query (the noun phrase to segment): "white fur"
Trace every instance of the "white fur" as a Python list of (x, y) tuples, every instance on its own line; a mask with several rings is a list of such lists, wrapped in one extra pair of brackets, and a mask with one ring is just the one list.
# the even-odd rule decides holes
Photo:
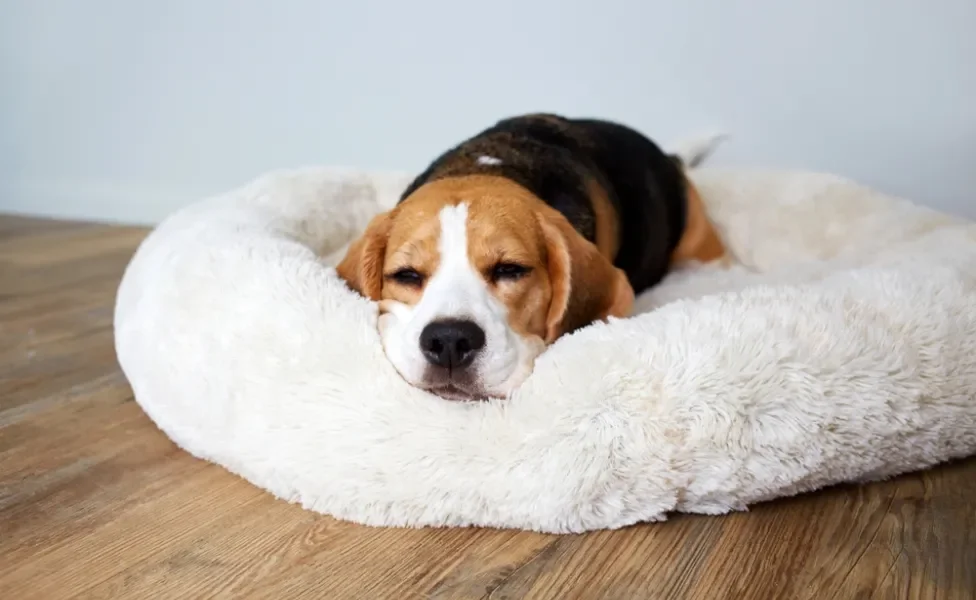
[(492, 295), (485, 282), (470, 262), (467, 238), (467, 204), (461, 203), (455, 206), (445, 206), (439, 214), (440, 229), (438, 246), (439, 264), (425, 287), (421, 300), (414, 307), (391, 303), (391, 310), (380, 318), (379, 325), (382, 343), (393, 365), (408, 382), (422, 386), (427, 363), (421, 351), (419, 340), (423, 328), (433, 321), (448, 318), (471, 320), (482, 328), (486, 335), (486, 345), (469, 368), (473, 371), (480, 386), (487, 395), (505, 397), (529, 375), (535, 357), (542, 351), (541, 340), (537, 343), (520, 337), (509, 327), (506, 307)]
[(121, 283), (115, 319), (118, 357), (142, 407), (177, 444), (309, 509), (376, 525), (478, 525), (566, 532), (615, 527), (663, 518), (671, 511), (720, 513), (839, 482), (882, 478), (976, 453), (976, 228), (971, 224), (897, 200), (829, 175), (701, 170), (693, 174), (705, 200), (743, 267), (725, 271), (706, 267), (677, 273), (638, 301), (645, 314), (590, 327), (561, 339), (537, 359), (533, 373), (509, 400), (469, 404), (443, 401), (404, 382), (384, 354), (376, 328), (376, 305), (349, 291), (323, 260), (359, 233), (371, 215), (392, 205), (408, 176), (312, 169), (274, 173), (231, 193), (193, 205), (168, 219), (143, 243)]
[(501, 165), (503, 161), (499, 158), (486, 155), (483, 155), (478, 158), (476, 162), (480, 165), (493, 166)]
[(678, 156), (687, 168), (694, 168), (700, 166), (717, 148), (721, 143), (727, 139), (727, 134), (721, 133), (712, 133), (688, 138), (678, 143), (671, 145), (670, 152)]

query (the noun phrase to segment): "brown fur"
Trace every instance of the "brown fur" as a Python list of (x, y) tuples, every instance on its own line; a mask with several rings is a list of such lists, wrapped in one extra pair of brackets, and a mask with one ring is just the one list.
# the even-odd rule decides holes
[[(393, 300), (411, 305), (420, 300), (424, 289), (400, 284), (386, 276), (407, 265), (429, 278), (438, 266), (439, 211), (444, 207), (464, 202), (468, 205), (468, 260), (482, 274), (491, 291), (508, 309), (509, 325), (520, 335), (536, 336), (549, 342), (592, 321), (612, 316), (625, 317), (631, 309), (634, 296), (625, 276), (597, 246), (581, 237), (563, 216), (521, 186), (504, 177), (477, 175), (437, 179), (420, 187), (406, 200), (390, 211), (375, 218), (362, 237), (353, 244), (337, 270), (353, 289), (374, 300)], [(489, 275), (494, 265), (501, 261), (518, 263), (530, 267), (531, 271), (518, 280), (493, 282)]]
[(599, 183), (592, 179), (588, 179), (586, 185), (589, 200), (594, 212), (595, 220), (595, 243), (601, 254), (607, 257), (612, 261), (616, 258), (620, 245), (620, 225), (616, 211), (608, 196), (607, 192)]
[(727, 252), (721, 239), (709, 218), (699, 194), (692, 182), (686, 176), (686, 195), (687, 201), (686, 224), (680, 240), (672, 255), (671, 262), (676, 266), (692, 261), (707, 262), (718, 260), (728, 263)]
[(543, 209), (536, 213), (546, 243), (549, 273), (553, 291), (546, 323), (545, 342), (550, 343), (562, 335), (573, 331), (594, 321), (605, 319), (610, 316), (623, 317), (628, 316), (634, 301), (634, 293), (624, 273), (612, 265), (606, 256), (602, 255), (597, 247), (579, 235), (560, 213), (543, 204)]
[(373, 301), (379, 301), (381, 297), (384, 265), (388, 240), (393, 221), (390, 213), (382, 213), (373, 218), (362, 235), (350, 245), (344, 258), (337, 266), (338, 275), (353, 289)]

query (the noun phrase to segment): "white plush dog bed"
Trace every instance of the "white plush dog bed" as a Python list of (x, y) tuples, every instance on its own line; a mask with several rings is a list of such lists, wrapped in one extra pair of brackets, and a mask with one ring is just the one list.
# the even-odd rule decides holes
[(839, 482), (878, 479), (976, 453), (976, 226), (828, 176), (803, 173), (702, 171), (694, 175), (707, 205), (741, 265), (730, 271), (703, 268), (675, 274), (637, 302), (644, 315), (587, 328), (560, 340), (538, 359), (533, 376), (507, 401), (455, 404), (404, 384), (383, 354), (375, 328), (376, 306), (347, 289), (328, 265), (376, 211), (392, 206), (407, 177), (320, 169), (273, 173), (243, 188), (189, 207), (168, 219), (146, 240), (130, 264), (120, 288), (115, 318), (118, 358), (144, 410), (178, 445), (306, 508), (367, 524), (409, 526), (479, 525), (571, 533), (661, 519), (670, 511), (720, 513)]

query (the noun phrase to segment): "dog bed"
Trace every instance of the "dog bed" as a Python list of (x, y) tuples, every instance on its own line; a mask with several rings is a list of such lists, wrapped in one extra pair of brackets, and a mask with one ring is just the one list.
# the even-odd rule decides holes
[(976, 225), (884, 195), (833, 176), (800, 172), (699, 170), (693, 175), (709, 210), (739, 264), (729, 269), (705, 266), (677, 272), (638, 300), (636, 317), (593, 325), (561, 339), (539, 358), (531, 378), (508, 400), (461, 404), (437, 398), (404, 383), (384, 356), (375, 327), (377, 306), (349, 290), (330, 267), (376, 211), (391, 207), (408, 180), (405, 175), (313, 168), (273, 173), (232, 192), (197, 203), (171, 216), (148, 237), (130, 262), (119, 290), (115, 316), (117, 356), (143, 409), (179, 446), (303, 507), (365, 524), (393, 526), (484, 526), (573, 533), (663, 519), (671, 511), (718, 514), (837, 483), (876, 480), (976, 453)]

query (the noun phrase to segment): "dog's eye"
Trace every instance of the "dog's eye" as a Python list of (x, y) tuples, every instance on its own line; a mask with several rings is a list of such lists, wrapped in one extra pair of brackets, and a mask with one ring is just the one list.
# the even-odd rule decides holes
[(413, 268), (405, 267), (387, 275), (387, 278), (392, 280), (402, 285), (418, 287), (423, 283), (424, 279), (423, 275)]
[(509, 280), (516, 280), (529, 273), (531, 269), (525, 266), (513, 263), (506, 263), (502, 262), (495, 265), (492, 269), (490, 274), (492, 281)]

